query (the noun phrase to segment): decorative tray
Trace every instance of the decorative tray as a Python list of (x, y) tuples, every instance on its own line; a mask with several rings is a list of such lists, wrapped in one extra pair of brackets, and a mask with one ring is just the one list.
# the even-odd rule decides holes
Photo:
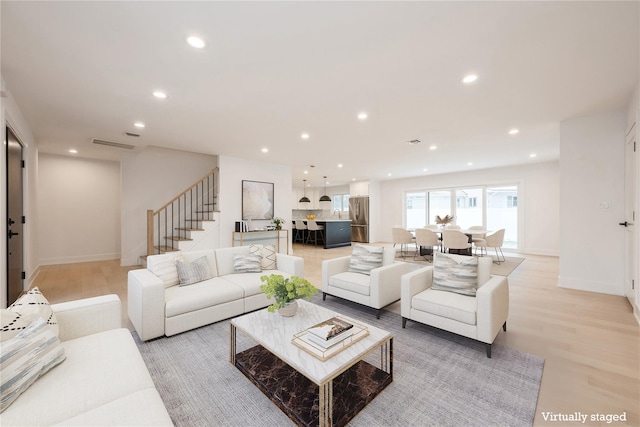
[(325, 361), (349, 347), (369, 335), (369, 331), (366, 326), (350, 319), (347, 320), (338, 316), (336, 317), (345, 322), (353, 324), (352, 333), (335, 344), (325, 348), (325, 347), (311, 340), (307, 337), (310, 333), (309, 331), (312, 327), (295, 334), (292, 339), (292, 344), (293, 344), (301, 349), (322, 361)]

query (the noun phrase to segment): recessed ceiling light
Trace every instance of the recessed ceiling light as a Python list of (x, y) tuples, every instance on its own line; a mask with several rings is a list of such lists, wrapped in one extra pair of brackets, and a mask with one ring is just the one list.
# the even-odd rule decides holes
[(166, 93), (165, 93), (161, 91), (157, 91), (153, 92), (153, 95), (158, 98), (162, 99), (166, 99), (167, 97)]
[(426, 168), (424, 168), (423, 171), (426, 172), (429, 170)]
[(358, 119), (362, 120), (366, 120), (368, 116), (369, 115), (365, 112), (360, 112), (362, 113), (359, 113), (357, 117), (358, 117)]
[(431, 150), (436, 150), (437, 148), (437, 146), (436, 145), (432, 145), (428, 148)]
[(465, 76), (462, 80), (463, 83), (468, 84), (475, 82), (478, 78), (478, 76), (474, 74), (470, 74), (470, 75)]
[(519, 133), (519, 129), (515, 128), (511, 129), (510, 129), (508, 133), (511, 135), (514, 135)]
[(197, 48), (201, 48), (205, 47), (205, 43), (201, 38), (194, 36), (192, 36), (187, 38), (187, 43), (193, 47)]
[(75, 149), (69, 149), (68, 152), (73, 154), (77, 154), (79, 152)]
[(263, 148), (260, 150), (264, 153), (267, 153), (269, 151), (268, 148)]
[(472, 162), (468, 162), (467, 164), (468, 166), (472, 166), (474, 164)]
[(392, 173), (388, 173), (387, 176), (392, 176)]
[(133, 126), (140, 128), (145, 128), (145, 124), (141, 122), (137, 122), (133, 124), (135, 125)]
[(535, 158), (537, 155), (538, 154), (532, 153), (528, 156), (531, 158)]
[(343, 164), (338, 164), (337, 166), (338, 168), (342, 168), (343, 166)]
[(306, 174), (310, 173), (306, 170), (302, 173)]
[(302, 133), (301, 136), (302, 139), (309, 139), (310, 135), (307, 133)]

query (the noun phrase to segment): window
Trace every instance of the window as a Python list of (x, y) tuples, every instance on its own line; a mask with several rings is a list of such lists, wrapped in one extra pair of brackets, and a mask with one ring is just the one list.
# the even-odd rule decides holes
[(464, 188), (409, 192), (405, 194), (405, 223), (407, 228), (417, 228), (429, 224), (436, 224), (435, 216), (453, 215), (455, 223), (464, 229), (475, 225), (480, 226), (484, 225), (489, 231), (495, 231), (504, 227), (505, 233), (504, 248), (517, 248), (517, 237), (518, 223), (517, 219), (518, 207), (518, 185), (496, 187), (484, 186), (473, 188)]
[(334, 194), (332, 197), (332, 212), (338, 211), (347, 212), (349, 211), (349, 202), (350, 194)]

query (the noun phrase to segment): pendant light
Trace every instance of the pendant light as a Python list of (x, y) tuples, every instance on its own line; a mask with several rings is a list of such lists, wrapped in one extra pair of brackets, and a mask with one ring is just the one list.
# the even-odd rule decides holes
[(327, 195), (326, 194), (326, 180), (327, 176), (324, 176), (324, 195), (321, 196), (319, 200), (321, 202), (331, 202), (331, 198)]
[(299, 203), (310, 203), (310, 199), (307, 197), (306, 196), (306, 179), (304, 179), (303, 182), (303, 196), (299, 201)]

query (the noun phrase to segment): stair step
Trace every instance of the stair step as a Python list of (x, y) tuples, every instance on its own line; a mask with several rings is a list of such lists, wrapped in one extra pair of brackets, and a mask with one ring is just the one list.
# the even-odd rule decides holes
[(169, 246), (163, 245), (165, 246), (155, 246), (153, 247), (159, 251), (159, 253), (173, 252), (176, 252), (180, 250), (179, 248)]
[(176, 230), (185, 231), (205, 231), (204, 229), (200, 228), (194, 228), (186, 227), (188, 228), (182, 227), (178, 227), (174, 229)]
[(165, 240), (180, 241), (191, 241), (194, 239), (189, 238), (173, 236), (167, 236), (166, 235)]
[(213, 214), (216, 212), (214, 211), (201, 211), (198, 210), (194, 211), (195, 213), (202, 214)]
[(194, 222), (207, 222), (207, 221), (211, 222), (215, 222), (217, 220), (213, 219), (185, 219), (185, 221)]

